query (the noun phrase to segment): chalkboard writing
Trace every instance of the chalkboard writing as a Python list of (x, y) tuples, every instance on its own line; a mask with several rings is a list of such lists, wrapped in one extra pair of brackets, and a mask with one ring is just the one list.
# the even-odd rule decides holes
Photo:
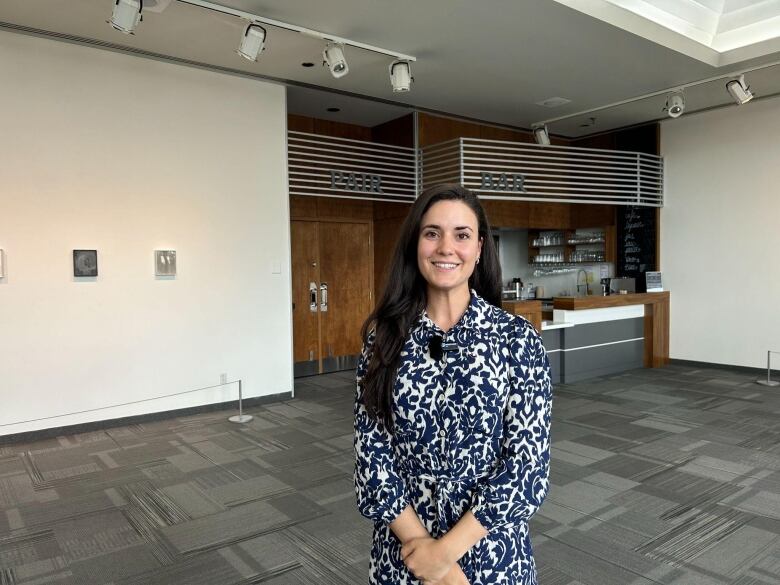
[(617, 220), (617, 257), (616, 276), (621, 277), (630, 277), (637, 278), (637, 288), (639, 289), (644, 281), (644, 272), (656, 270), (656, 208), (640, 206), (624, 206), (618, 207)]

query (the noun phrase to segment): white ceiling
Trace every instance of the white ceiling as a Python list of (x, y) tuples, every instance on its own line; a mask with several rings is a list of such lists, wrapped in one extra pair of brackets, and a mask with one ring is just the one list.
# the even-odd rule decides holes
[[(719, 67), (551, 0), (328, 0), (219, 0), (222, 5), (417, 57), (412, 69), (415, 80), (411, 93), (393, 94), (388, 77), (389, 57), (347, 47), (350, 74), (336, 81), (321, 64), (322, 40), (268, 26), (267, 47), (256, 64), (237, 57), (235, 52), (245, 21), (173, 0), (162, 12), (147, 12), (135, 35), (122, 35), (108, 25), (114, 0), (1, 0), (0, 27), (156, 57), (284, 82), (289, 86), (288, 111), (370, 126), (401, 115), (414, 107), (495, 123), (528, 128), (535, 122), (556, 118), (753, 66), (780, 61), (780, 51)], [(550, 124), (551, 133), (574, 137), (662, 118), (664, 96), (641, 100)], [(723, 79), (686, 90), (687, 113), (730, 103)], [(746, 75), (757, 97), (780, 94), (780, 65)], [(536, 104), (551, 97), (565, 97), (572, 102), (552, 109)], [(301, 62), (315, 62), (315, 67), (303, 68)], [(339, 113), (326, 112), (327, 107), (340, 107)], [(595, 124), (582, 127), (595, 115)], [(720, 0), (702, 0), (716, 5)]]

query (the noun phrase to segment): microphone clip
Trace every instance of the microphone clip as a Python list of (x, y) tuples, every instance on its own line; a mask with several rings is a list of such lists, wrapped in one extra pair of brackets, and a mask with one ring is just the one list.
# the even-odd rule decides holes
[(431, 356), (434, 360), (439, 361), (444, 357), (444, 353), (455, 351), (459, 348), (456, 342), (449, 342), (445, 343), (442, 336), (438, 335), (432, 335), (429, 342), (429, 351)]

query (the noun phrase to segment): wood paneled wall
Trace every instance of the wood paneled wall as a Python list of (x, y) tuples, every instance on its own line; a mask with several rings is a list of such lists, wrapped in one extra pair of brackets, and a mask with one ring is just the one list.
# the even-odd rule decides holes
[(292, 114), (288, 114), (288, 130), (303, 132), (350, 139), (372, 141), (371, 128), (357, 125), (314, 118)]
[(387, 281), (387, 273), (404, 220), (412, 204), (402, 203), (374, 202), (374, 209), (374, 279), (376, 295), (381, 295)]
[[(499, 140), (530, 143), (535, 142), (532, 132), (524, 130), (514, 129), (473, 122), (442, 116), (419, 112), (418, 117), (418, 139), (420, 148), (433, 144), (461, 137), (468, 138), (478, 138), (488, 140)], [(563, 138), (551, 137), (551, 144), (569, 146), (571, 141)]]
[(412, 113), (373, 127), (366, 127), (358, 125), (319, 119), (300, 115), (288, 114), (288, 130), (310, 133), (343, 138), (410, 147), (414, 147), (414, 117)]
[(414, 114), (409, 114), (373, 127), (371, 133), (373, 142), (408, 147), (414, 147)]
[(578, 139), (572, 140), (570, 144), (575, 147), (633, 151), (656, 155), (660, 155), (660, 124), (654, 123)]
[(290, 219), (295, 220), (356, 220), (373, 221), (373, 211), (372, 202), (363, 200), (325, 197), (293, 195), (290, 198)]
[(492, 126), (420, 112), (418, 116), (418, 135), (419, 147), (424, 147), (433, 144), (462, 137), (467, 138), (476, 138), (496, 140), (504, 140), (520, 142), (533, 142), (533, 135), (529, 132)]
[(559, 203), (493, 200), (483, 200), (482, 204), (492, 226), (499, 227), (541, 229), (572, 229), (615, 225), (615, 207), (610, 205), (592, 205)]

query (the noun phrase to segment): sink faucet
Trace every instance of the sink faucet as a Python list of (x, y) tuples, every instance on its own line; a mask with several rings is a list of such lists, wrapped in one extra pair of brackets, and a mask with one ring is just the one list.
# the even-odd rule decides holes
[[(577, 273), (577, 282), (576, 286), (578, 294), (580, 293), (581, 286), (584, 286), (586, 290), (586, 295), (590, 295), (588, 280), (588, 273), (582, 268), (580, 268)], [(580, 273), (583, 273), (585, 276), (585, 280), (584, 285), (580, 285)]]

